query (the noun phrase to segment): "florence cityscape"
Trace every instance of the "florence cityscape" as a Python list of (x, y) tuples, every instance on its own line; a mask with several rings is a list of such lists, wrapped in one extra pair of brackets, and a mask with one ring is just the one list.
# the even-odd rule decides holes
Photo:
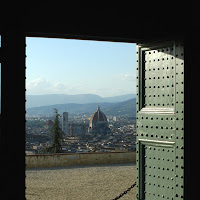
[[(125, 151), (131, 151), (135, 150), (136, 119), (135, 78), (134, 72), (135, 68), (135, 44), (106, 42), (71, 40), (48, 39), (42, 38), (27, 38), (27, 66), (26, 119), (26, 154), (42, 154), (44, 148), (51, 146), (53, 138), (51, 131), (54, 119), (54, 108), (58, 109), (59, 119), (59, 126), (63, 131), (63, 115), (67, 112), (67, 126), (62, 139), (62, 153), (108, 152)], [(106, 129), (94, 131), (90, 131), (92, 120), (92, 115), (98, 111), (98, 107), (105, 117), (103, 122), (98, 119), (99, 123), (106, 123)], [(59, 68), (57, 69), (56, 63), (59, 63)], [(48, 59), (50, 55), (52, 55), (52, 59)]]
[[(70, 113), (66, 112), (60, 113), (60, 125), (63, 131), (63, 115), (67, 113), (67, 126), (62, 143), (62, 153), (76, 153), (99, 152), (106, 152), (127, 151), (131, 151), (135, 150), (136, 124), (136, 119), (134, 115), (135, 112), (134, 107), (132, 113), (129, 113), (131, 105), (135, 104), (135, 98), (118, 103), (113, 103), (112, 106), (108, 107), (104, 110), (98, 106), (98, 108), (93, 111), (93, 116), (100, 109), (100, 114), (104, 115), (106, 119), (92, 119), (91, 113)], [(38, 116), (31, 115), (27, 115), (26, 132), (26, 154), (37, 154), (42, 153), (42, 149), (51, 145), (52, 139), (51, 128), (53, 124), (53, 108), (52, 111), (52, 115), (36, 115)], [(104, 128), (103, 129), (99, 128), (94, 132), (89, 130), (90, 123), (91, 123), (95, 120), (101, 123), (105, 123), (108, 131)], [(105, 116), (104, 112), (110, 114)], [(113, 113), (115, 115), (110, 115)]]

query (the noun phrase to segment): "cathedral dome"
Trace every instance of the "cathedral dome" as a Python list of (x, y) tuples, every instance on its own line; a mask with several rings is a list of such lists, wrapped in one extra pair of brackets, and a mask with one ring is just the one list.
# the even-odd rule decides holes
[(100, 110), (100, 106), (98, 104), (97, 110), (98, 111), (94, 112), (90, 119), (90, 123), (95, 122), (107, 122), (107, 119), (104, 113)]
[(88, 131), (91, 133), (95, 134), (99, 134), (106, 135), (106, 134), (110, 133), (110, 128), (109, 130), (107, 118), (104, 113), (100, 110), (100, 106), (98, 105), (96, 112), (94, 112), (90, 119), (89, 127)]

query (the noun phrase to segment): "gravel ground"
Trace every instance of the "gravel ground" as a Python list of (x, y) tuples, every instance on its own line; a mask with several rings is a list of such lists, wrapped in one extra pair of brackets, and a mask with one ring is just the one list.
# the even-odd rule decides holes
[[(48, 168), (32, 169), (26, 170), (26, 200), (44, 200), (48, 199), (55, 200), (111, 200), (117, 196), (129, 187), (135, 182), (136, 178), (136, 169), (135, 164), (117, 164), (113, 165), (109, 165), (87, 166), (82, 167)], [(134, 188), (119, 200), (136, 200), (136, 188)]]

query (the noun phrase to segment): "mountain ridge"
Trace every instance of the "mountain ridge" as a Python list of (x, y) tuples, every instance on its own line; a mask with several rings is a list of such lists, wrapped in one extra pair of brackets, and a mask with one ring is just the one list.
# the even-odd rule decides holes
[(110, 102), (95, 103), (81, 104), (72, 103), (66, 104), (60, 104), (45, 106), (31, 108), (27, 108), (26, 113), (27, 111), (27, 115), (53, 115), (53, 109), (56, 108), (60, 114), (65, 111), (69, 113), (70, 115), (77, 114), (91, 114), (96, 111), (97, 107), (98, 103), (99, 104), (102, 111), (108, 116), (112, 115), (115, 116), (124, 115), (128, 115), (134, 117), (135, 117), (136, 113), (136, 98), (134, 98), (121, 102), (110, 103)]
[(72, 103), (81, 104), (94, 103), (98, 103), (109, 102), (109, 103), (126, 101), (127, 100), (135, 97), (136, 96), (135, 94), (131, 94), (121, 95), (110, 97), (102, 97), (98, 95), (92, 94), (79, 94), (75, 95), (61, 94), (47, 94), (45, 95), (26, 95), (26, 100), (27, 100), (26, 104), (26, 108), (30, 108), (37, 107), (54, 105), (59, 104), (65, 104)]

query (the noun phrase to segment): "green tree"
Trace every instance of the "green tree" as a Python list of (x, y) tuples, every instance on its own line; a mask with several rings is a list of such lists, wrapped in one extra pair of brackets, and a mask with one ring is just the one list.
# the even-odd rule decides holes
[(58, 113), (57, 109), (54, 108), (54, 114), (55, 112), (53, 127), (52, 125), (51, 132), (53, 136), (53, 140), (51, 148), (51, 153), (60, 153), (62, 152), (61, 141), (62, 143), (64, 133), (63, 132), (60, 126), (59, 119), (59, 117), (61, 117)]
[(49, 147), (44, 148), (38, 153), (61, 153), (62, 151), (61, 142), (63, 139), (64, 132), (61, 130), (59, 120), (60, 115), (58, 113), (57, 109), (54, 108), (54, 114), (55, 112), (53, 127), (52, 125), (51, 131), (53, 138), (52, 145)]

